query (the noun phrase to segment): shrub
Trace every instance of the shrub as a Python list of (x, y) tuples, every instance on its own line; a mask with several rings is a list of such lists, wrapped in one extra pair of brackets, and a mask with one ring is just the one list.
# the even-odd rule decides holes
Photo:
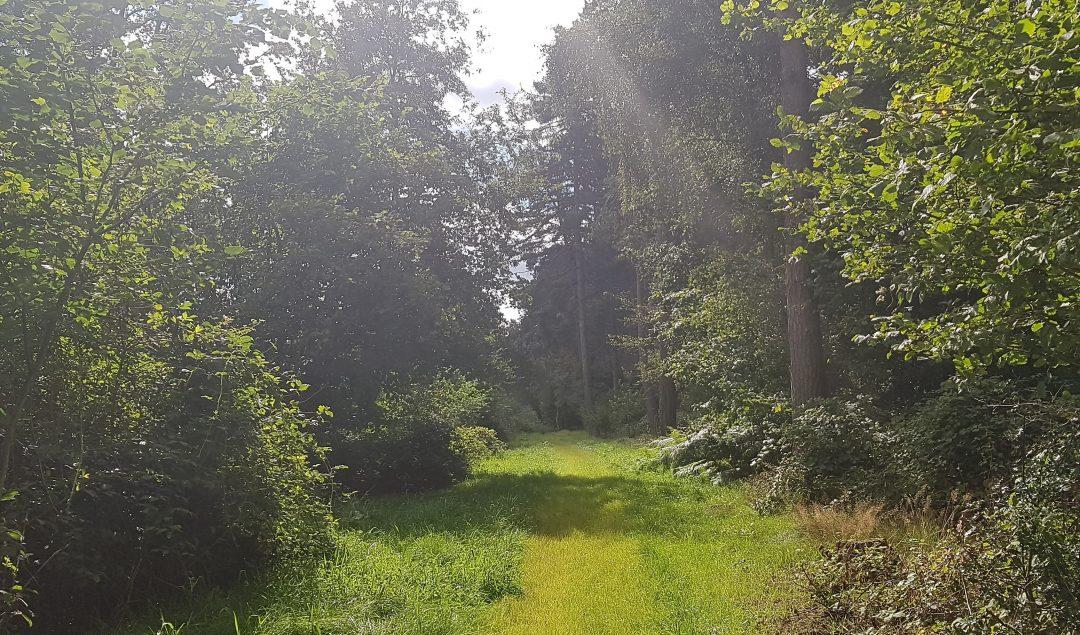
[(515, 434), (543, 432), (547, 430), (536, 411), (523, 403), (505, 390), (497, 389), (491, 391), (489, 404), (485, 418), (485, 424), (497, 432), (500, 438), (504, 440), (510, 440)]
[(171, 593), (195, 579), (208, 583), (225, 583), (270, 557), (299, 557), (329, 548), (332, 534), (325, 475), (308, 461), (321, 455), (308, 431), (315, 419), (301, 412), (296, 398), (303, 385), (273, 368), (253, 346), (249, 332), (226, 323), (153, 329), (122, 358), (112, 358), (67, 342), (50, 370), (33, 430), (24, 439), (16, 482), (20, 493), (5, 519), (23, 532), (28, 557), (19, 573), (34, 581), (30, 603), (42, 632), (73, 632), (88, 622), (144, 598)]
[(429, 383), (409, 385), (400, 390), (384, 390), (377, 403), (384, 419), (389, 422), (402, 422), (412, 420), (429, 420), (452, 428), (478, 424), (484, 416), (490, 403), (490, 393), (477, 382), (468, 379), (456, 372), (445, 372)]
[(385, 389), (378, 400), (376, 421), (358, 430), (339, 429), (331, 440), (333, 461), (344, 467), (338, 472), (339, 481), (348, 489), (365, 493), (413, 492), (446, 487), (464, 478), (468, 474), (469, 461), (458, 442), (458, 428), (480, 426), (489, 407), (490, 393), (475, 382), (455, 373), (444, 373), (428, 383), (411, 383), (396, 389)]
[[(1060, 422), (1042, 443), (1031, 450), (1018, 467), (1013, 481), (998, 497), (1005, 501), (989, 518), (997, 534), (1008, 540), (997, 553), (995, 560), (1024, 572), (1024, 585), (1006, 590), (1005, 597), (994, 598), (1000, 603), (1008, 603), (1011, 596), (1033, 589), (1038, 603), (1073, 618), (1072, 626), (1080, 630), (1080, 495), (1080, 412), (1075, 403), (1057, 402), (1038, 409), (1051, 412)], [(1024, 596), (1012, 597), (1012, 603), (1023, 602)]]
[(640, 393), (630, 387), (610, 392), (601, 400), (583, 413), (583, 422), (586, 429), (591, 435), (604, 438), (612, 438), (637, 436), (646, 432), (645, 409)]
[(452, 450), (465, 457), (467, 463), (471, 466), (494, 455), (506, 447), (504, 443), (500, 440), (496, 432), (490, 428), (481, 426), (460, 426), (454, 429), (454, 436), (452, 446)]
[(337, 480), (346, 490), (366, 494), (380, 494), (424, 491), (446, 487), (464, 478), (468, 471), (468, 463), (465, 457), (453, 449), (455, 429), (429, 420), (406, 420), (401, 422), (372, 424), (358, 430), (338, 430), (331, 438), (331, 457), (337, 468)]
[(658, 463), (673, 470), (679, 475), (701, 475), (717, 483), (754, 475), (760, 464), (768, 459), (770, 453), (765, 442), (777, 437), (779, 429), (789, 414), (777, 410), (773, 404), (763, 400), (746, 403), (741, 409), (733, 411), (706, 412), (689, 424), (689, 432), (658, 441), (659, 450)]
[(810, 633), (917, 634), (937, 632), (1064, 634), (1075, 633), (1080, 624), (1075, 599), (1065, 593), (1026, 560), (1034, 555), (1009, 540), (1015, 537), (996, 528), (981, 528), (965, 537), (957, 533), (926, 549), (898, 550), (884, 540), (838, 542), (835, 547), (821, 550), (823, 558), (808, 569), (806, 579), (812, 606), (795, 621), (804, 628), (785, 631)]
[(0, 632), (6, 632), (15, 625), (31, 625), (33, 617), (25, 596), (19, 569), (23, 566), (26, 554), (23, 550), (23, 537), (21, 531), (5, 525), (8, 517), (6, 508), (17, 498), (18, 492), (10, 491), (0, 496)]
[(862, 402), (832, 399), (822, 401), (805, 409), (779, 427), (776, 437), (766, 440), (763, 446), (763, 458), (772, 464), (757, 484), (758, 494), (756, 505), (763, 513), (784, 505), (802, 501), (841, 503), (886, 499), (899, 500), (907, 490), (895, 464), (898, 448), (898, 440), (894, 432)]
[(1037, 414), (1031, 408), (1019, 409), (1015, 408), (1021, 388), (1000, 380), (972, 379), (960, 384), (953, 380), (945, 382), (934, 396), (923, 403), (902, 420), (901, 430), (904, 440), (905, 456), (919, 485), (938, 500), (945, 499), (952, 490), (983, 492), (995, 481), (1007, 478), (1014, 464), (1048, 423), (1046, 413)]
[(969, 508), (965, 521), (945, 531), (938, 541), (901, 551), (884, 541), (842, 542), (822, 552), (824, 559), (808, 568), (807, 581), (813, 605), (794, 624), (812, 625), (806, 632), (871, 633), (925, 633), (929, 632), (1066, 634), (1080, 631), (1080, 509), (1080, 432), (1075, 408), (1062, 404), (1041, 404), (1039, 410), (1051, 409), (1065, 425), (1028, 453), (1018, 467), (1017, 477), (980, 508)]

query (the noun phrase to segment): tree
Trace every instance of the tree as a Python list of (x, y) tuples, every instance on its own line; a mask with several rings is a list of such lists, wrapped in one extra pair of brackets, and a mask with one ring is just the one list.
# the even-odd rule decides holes
[[(239, 2), (217, 5), (88, 5), (46, 1), (14, 1), (4, 6), (0, 18), (4, 38), (0, 95), (6, 105), (3, 114), (5, 169), (0, 186), (4, 212), (3, 249), (3, 337), (9, 353), (4, 374), (4, 438), (0, 448), (0, 489), (8, 483), (21, 426), (36, 406), (40, 380), (60, 340), (93, 327), (96, 315), (87, 297), (102, 280), (117, 274), (114, 262), (148, 256), (143, 240), (173, 218), (185, 204), (214, 185), (205, 152), (233, 131), (217, 124), (223, 110), (232, 107), (234, 91), (243, 83), (245, 69), (262, 61), (250, 56), (251, 46), (266, 44), (267, 36), (288, 37), (289, 27), (253, 3)], [(263, 54), (269, 58), (281, 51), (281, 44), (269, 44)], [(181, 231), (175, 249), (200, 249), (199, 244), (184, 244)]]
[(561, 66), (570, 60), (551, 54), (548, 59), (547, 83), (541, 83), (532, 105), (533, 113), (540, 125), (533, 142), (535, 169), (540, 170), (539, 186), (526, 203), (527, 217), (523, 219), (524, 235), (521, 248), (527, 262), (534, 270), (549, 261), (568, 259), (569, 273), (573, 290), (571, 300), (576, 322), (575, 334), (583, 409), (589, 410), (593, 405), (593, 354), (590, 348), (591, 330), (601, 325), (590, 325), (587, 293), (590, 283), (587, 279), (588, 261), (597, 250), (590, 244), (594, 224), (606, 205), (606, 183), (608, 168), (593, 120), (587, 110), (567, 99), (572, 97), (557, 86), (565, 72)]
[[(827, 396), (829, 390), (820, 314), (815, 300), (811, 270), (805, 254), (805, 246), (798, 233), (802, 216), (798, 211), (813, 194), (810, 189), (800, 188), (795, 191), (785, 213), (785, 231), (788, 237), (787, 250), (790, 254), (785, 264), (785, 295), (787, 335), (790, 370), (791, 397), (793, 405), (798, 408), (813, 400)], [(780, 45), (780, 105), (785, 116), (805, 119), (815, 94), (808, 75), (810, 66), (808, 48), (803, 38), (791, 33), (784, 33)], [(800, 173), (810, 169), (812, 150), (806, 146), (787, 148), (784, 158), (784, 168), (793, 173)], [(791, 19), (796, 11), (790, 7), (786, 12), (786, 18)]]
[(846, 10), (808, 16), (801, 27), (818, 40), (827, 32), (837, 38), (822, 68), (816, 119), (796, 132), (800, 143), (815, 146), (814, 169), (799, 176), (798, 185), (819, 191), (806, 224), (807, 236), (844, 256), (844, 277), (879, 288), (881, 312), (868, 339), (884, 342), (905, 359), (951, 360), (966, 375), (997, 365), (1018, 367), (1029, 372), (1075, 365), (1078, 350), (1074, 330), (1078, 275), (1070, 243), (1080, 227), (1076, 212), (1077, 106), (1075, 62), (1080, 45), (1071, 33), (1076, 21), (1075, 2), (1047, 2), (1024, 6), (1002, 0), (977, 4), (865, 2)]
[(551, 68), (559, 71), (548, 87), (575, 112), (588, 111), (610, 168), (606, 185), (613, 204), (593, 222), (593, 234), (616, 246), (624, 260), (636, 264), (638, 293), (625, 293), (639, 323), (638, 338), (620, 337), (621, 344), (638, 351), (642, 387), (652, 429), (661, 433), (675, 424), (679, 386), (670, 360), (682, 343), (660, 338), (678, 318), (670, 314), (667, 298), (683, 289), (694, 271), (723, 254), (742, 254), (767, 274), (742, 280), (769, 280), (777, 247), (776, 223), (762, 203), (744, 190), (744, 183), (762, 174), (773, 151), (768, 141), (776, 129), (777, 63), (774, 43), (740, 40), (737, 29), (722, 25), (717, 5), (689, 0), (675, 3), (632, 1), (590, 3), (575, 26), (559, 34), (549, 53)]
[(247, 248), (219, 285), (233, 290), (242, 315), (262, 321), (261, 332), (300, 367), (336, 412), (334, 427), (362, 426), (384, 384), (395, 376), (431, 376), (443, 368), (455, 368), (480, 376), (488, 375), (499, 323), (498, 298), (507, 277), (506, 199), (497, 181), (503, 174), (500, 123), (493, 113), (484, 113), (463, 124), (445, 109), (444, 98), (464, 91), (458, 70), (469, 53), (462, 42), (467, 19), (451, 2), (352, 3), (341, 8), (341, 22), (323, 25), (325, 49), (307, 51), (306, 74), (268, 91), (261, 113), (262, 143), (251, 152), (233, 159), (245, 169), (224, 197), (228, 202), (203, 209), (224, 232), (223, 241)]
[(229, 292), (216, 287), (213, 269), (238, 251), (217, 242), (213, 226), (189, 224), (191, 211), (229, 182), (220, 157), (255, 141), (248, 125), (261, 82), (255, 75), (287, 51), (295, 24), (279, 13), (249, 2), (79, 3), (18, 1), (0, 4), (0, 84), (3, 173), (0, 182), (0, 397), (5, 419), (0, 454), (0, 486), (5, 493), (4, 525), (30, 555), (17, 581), (35, 583), (28, 597), (40, 628), (57, 632), (72, 631), (132, 600), (184, 584), (189, 579), (229, 580), (243, 561), (255, 563), (272, 555), (309, 555), (327, 546), (331, 524), (324, 495), (325, 473), (314, 466), (321, 455), (308, 430), (321, 414), (302, 411), (298, 398), (305, 385), (263, 357), (250, 331), (226, 315), (207, 316), (206, 294)]

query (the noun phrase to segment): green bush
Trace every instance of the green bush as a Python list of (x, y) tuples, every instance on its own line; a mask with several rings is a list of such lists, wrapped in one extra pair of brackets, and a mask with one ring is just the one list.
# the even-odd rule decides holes
[(508, 392), (501, 389), (496, 389), (491, 392), (489, 405), (485, 420), (485, 425), (495, 430), (501, 439), (508, 441), (515, 435), (521, 433), (534, 433), (543, 432), (547, 430), (536, 411), (523, 403)]
[(32, 624), (33, 614), (29, 609), (20, 574), (26, 555), (23, 549), (23, 536), (20, 530), (7, 526), (8, 512), (7, 507), (17, 498), (18, 492), (10, 491), (0, 495), (0, 632), (6, 632), (11, 627)]
[(174, 325), (148, 331), (141, 346), (132, 345), (125, 358), (110, 358), (70, 341), (57, 354), (44, 388), (45, 396), (35, 414), (35, 426), (24, 439), (15, 483), (20, 493), (4, 518), (24, 534), (31, 591), (28, 601), (42, 632), (71, 632), (134, 602), (175, 592), (195, 579), (209, 584), (226, 583), (268, 559), (300, 557), (330, 548), (333, 539), (326, 475), (310, 463), (321, 455), (308, 431), (315, 420), (301, 411), (297, 400), (302, 384), (281, 375), (254, 349), (249, 332), (222, 324), (202, 324), (196, 328)]
[(790, 410), (776, 407), (775, 402), (759, 399), (745, 402), (740, 409), (704, 413), (690, 425), (690, 431), (659, 442), (658, 462), (681, 475), (703, 475), (716, 482), (753, 476), (753, 494), (758, 511), (767, 512), (798, 501), (851, 502), (867, 499), (899, 500), (907, 490), (908, 484), (895, 460), (900, 449), (898, 436), (882, 416), (875, 413), (862, 401), (825, 400), (812, 405), (793, 417)]
[(899, 499), (906, 490), (895, 461), (899, 448), (897, 434), (861, 401), (829, 399), (808, 407), (779, 427), (777, 435), (763, 443), (762, 465), (771, 463), (757, 483), (759, 489), (757, 505), (764, 512), (795, 501), (813, 501), (829, 503), (847, 503), (863, 500)]
[(458, 426), (454, 431), (452, 446), (453, 451), (465, 457), (467, 463), (471, 466), (502, 451), (506, 447), (493, 429), (482, 426)]
[(582, 417), (585, 428), (591, 435), (604, 438), (634, 437), (643, 434), (647, 431), (645, 407), (640, 393), (631, 387), (612, 391), (590, 409), (585, 410)]
[[(1058, 635), (1075, 634), (1080, 626), (1080, 604), (1077, 600), (1076, 546), (1077, 514), (1074, 496), (1072, 509), (1066, 511), (1073, 534), (1060, 542), (1041, 543), (1035, 548), (1026, 543), (1016, 516), (1032, 519), (1010, 505), (960, 532), (948, 531), (937, 543), (898, 550), (884, 540), (838, 543), (834, 548), (822, 549), (823, 558), (809, 566), (806, 579), (811, 605), (797, 618), (794, 632), (813, 633), (823, 632), (892, 635), (952, 632), (979, 635), (990, 633), (1034, 633)], [(1045, 548), (1060, 552), (1047, 559)]]
[(343, 468), (338, 471), (339, 482), (349, 490), (370, 494), (423, 491), (445, 487), (464, 478), (468, 472), (469, 462), (458, 443), (458, 428), (481, 425), (489, 407), (490, 393), (479, 384), (456, 373), (444, 373), (428, 383), (411, 383), (396, 389), (385, 389), (378, 400), (376, 421), (358, 430), (338, 429), (331, 438), (331, 459)]
[[(1015, 468), (1015, 476), (997, 497), (1005, 502), (989, 517), (995, 532), (1008, 542), (992, 542), (1001, 547), (995, 559), (999, 565), (1007, 565), (1023, 573), (1026, 580), (1015, 588), (1006, 588), (996, 594), (995, 599), (999, 604), (1017, 605), (1013, 612), (1023, 607), (1024, 595), (1032, 588), (1039, 604), (1064, 616), (1072, 616), (1071, 626), (1080, 630), (1080, 491), (1080, 408), (1074, 400), (1061, 400), (1050, 404), (1028, 404), (1024, 409), (1036, 409), (1044, 418), (1053, 417), (1057, 423)], [(1045, 622), (1060, 618), (1045, 617)]]
[(774, 404), (764, 401), (757, 401), (745, 405), (742, 409), (735, 411), (706, 412), (689, 424), (689, 431), (658, 441), (659, 452), (658, 463), (680, 475), (702, 475), (717, 483), (750, 476), (756, 473), (759, 466), (768, 462), (771, 448), (766, 443), (775, 438), (790, 413), (776, 409)]
[(960, 522), (946, 524), (939, 540), (899, 550), (884, 542), (844, 543), (823, 551), (824, 558), (810, 567), (807, 579), (812, 605), (797, 623), (812, 625), (807, 632), (918, 634), (932, 632), (1066, 634), (1080, 632), (1080, 480), (1080, 409), (1070, 397), (1045, 402), (1031, 401), (1013, 406), (1008, 416), (1029, 422), (1043, 431), (1043, 439), (1031, 446), (1012, 466), (1013, 477), (1001, 480), (987, 498), (952, 515)]
[(906, 457), (914, 478), (925, 492), (938, 500), (945, 500), (952, 491), (985, 492), (996, 482), (1008, 477), (1015, 463), (1051, 423), (1049, 411), (1038, 413), (1031, 406), (1016, 408), (1025, 393), (1018, 385), (995, 379), (971, 379), (961, 383), (951, 380), (944, 383), (935, 395), (920, 405), (909, 416), (903, 417), (901, 426)]

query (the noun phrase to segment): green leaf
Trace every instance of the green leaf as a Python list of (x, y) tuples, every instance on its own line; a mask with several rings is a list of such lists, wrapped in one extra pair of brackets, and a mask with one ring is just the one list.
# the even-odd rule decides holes
[(68, 33), (60, 27), (54, 27), (48, 34), (49, 39), (55, 43), (62, 44), (66, 44), (71, 42), (71, 39)]
[(236, 257), (242, 255), (247, 251), (245, 247), (239, 246), (227, 246), (223, 249), (225, 254), (230, 257)]
[(949, 85), (942, 85), (937, 91), (933, 100), (937, 103), (945, 103), (950, 99), (953, 93), (953, 87)]
[(1031, 19), (1026, 18), (1019, 21), (1016, 26), (1018, 32), (1026, 35), (1030, 37), (1034, 35), (1036, 31), (1036, 25)]
[(1037, 333), (1043, 329), (1045, 325), (1043, 322), (1040, 322), (1032, 324), (1031, 329), (1033, 333)]

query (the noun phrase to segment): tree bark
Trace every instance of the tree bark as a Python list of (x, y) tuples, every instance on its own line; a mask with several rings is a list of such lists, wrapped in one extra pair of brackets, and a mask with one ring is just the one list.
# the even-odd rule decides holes
[(641, 389), (646, 411), (646, 415), (649, 433), (657, 435), (661, 435), (666, 431), (661, 423), (659, 390), (656, 382), (649, 381), (643, 383)]
[(589, 357), (587, 346), (587, 330), (584, 297), (584, 281), (581, 258), (581, 249), (579, 245), (574, 252), (575, 280), (575, 292), (576, 298), (580, 363), (581, 367), (581, 380), (583, 392), (583, 406), (587, 410), (592, 408), (592, 398)]
[(658, 398), (659, 414), (657, 423), (658, 427), (657, 433), (665, 434), (671, 429), (677, 426), (678, 393), (676, 384), (670, 377), (663, 377), (658, 382)]
[[(785, 268), (785, 294), (792, 405), (797, 409), (811, 400), (828, 396), (828, 384), (820, 314), (814, 296), (810, 268), (805, 256), (795, 252), (806, 244), (798, 234), (799, 218), (789, 210), (785, 217), (787, 257)], [(804, 40), (797, 38), (781, 40), (780, 49), (781, 76), (780, 99), (784, 113), (806, 119), (815, 92), (808, 77), (809, 59), (808, 48)], [(811, 152), (807, 147), (785, 153), (784, 166), (793, 173), (805, 170), (811, 166)], [(796, 204), (812, 196), (808, 191), (797, 191)]]

